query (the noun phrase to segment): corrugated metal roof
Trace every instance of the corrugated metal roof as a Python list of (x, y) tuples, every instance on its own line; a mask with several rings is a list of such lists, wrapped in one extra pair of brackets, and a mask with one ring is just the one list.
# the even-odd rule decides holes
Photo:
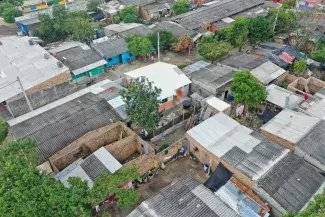
[(218, 110), (216, 111), (224, 111), (229, 108), (231, 107), (231, 105), (213, 96), (210, 96), (210, 98), (209, 96), (207, 100), (206, 98), (206, 103), (213, 107), (214, 108)]
[(157, 62), (137, 69), (124, 74), (132, 78), (137, 78), (143, 76), (149, 79), (148, 80), (153, 82), (156, 86), (162, 90), (160, 97), (162, 99), (176, 95), (176, 90), (191, 83), (191, 82), (183, 72), (175, 65), (170, 64), (161, 62)]
[(170, 185), (163, 189), (156, 195), (143, 202), (133, 211), (127, 217), (158, 217), (156, 216), (165, 217), (196, 217), (200, 216), (209, 217), (236, 217), (240, 216), (216, 195), (193, 178), (188, 176), (179, 181)]
[(284, 109), (277, 115), (271, 120), (260, 128), (262, 130), (293, 143), (297, 143), (307, 134), (321, 121), (317, 118), (308, 116), (302, 113), (299, 113), (288, 109)]
[(12, 133), (15, 138), (31, 137), (36, 140), (39, 154), (39, 163), (46, 161), (51, 156), (89, 131), (102, 127), (113, 121), (119, 120), (118, 115), (114, 112), (109, 104), (103, 99), (91, 93), (86, 94), (77, 98), (30, 118), (11, 127)]
[(222, 60), (221, 63), (225, 65), (227, 65), (240, 70), (251, 70), (256, 68), (267, 62), (268, 62), (268, 60), (263, 58), (261, 58), (251, 55), (243, 53), (237, 53), (230, 55)]
[[(300, 211), (311, 198), (320, 187), (321, 187), (325, 180), (325, 178), (303, 159), (292, 153), (291, 153), (277, 163), (267, 174), (258, 181), (258, 186), (264, 190), (278, 203), (286, 210), (291, 210), (296, 212)], [(272, 205), (272, 200), (268, 202)]]
[(273, 81), (286, 72), (287, 71), (283, 69), (273, 63), (269, 61), (267, 62), (266, 62), (256, 68), (252, 70), (251, 71), (251, 72), (260, 82), (264, 84), (268, 84)]
[(228, 116), (221, 112), (217, 114), (186, 132), (189, 135), (206, 149), (232, 166), (241, 171), (249, 177), (254, 180), (258, 179), (262, 175), (280, 159), (284, 157), (288, 151), (278, 144), (271, 141), (265, 137), (243, 126)]
[(163, 30), (170, 31), (175, 37), (179, 37), (183, 35), (188, 35), (192, 37), (196, 36), (198, 33), (194, 32), (196, 31), (189, 30), (185, 28), (179, 24), (171, 21), (163, 21), (153, 25), (152, 29), (155, 30)]
[(271, 84), (266, 88), (267, 92), (267, 101), (282, 108), (294, 109), (294, 108), (298, 107), (298, 106), (304, 99), (302, 96), (295, 94), (292, 92), (286, 89), (280, 87), (274, 84)]
[(325, 88), (322, 88), (310, 98), (304, 102), (300, 104), (300, 105), (299, 109), (303, 110), (303, 112), (309, 115), (320, 118), (320, 119), (325, 120)]
[(125, 40), (126, 39), (120, 38), (110, 39), (106, 37), (107, 39), (97, 43), (91, 43), (91, 45), (90, 45), (97, 53), (101, 55), (101, 57), (111, 58), (119, 55), (128, 51), (127, 44)]

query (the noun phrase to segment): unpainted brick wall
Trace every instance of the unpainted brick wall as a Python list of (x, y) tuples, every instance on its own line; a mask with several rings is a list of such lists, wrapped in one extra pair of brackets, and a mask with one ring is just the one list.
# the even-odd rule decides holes
[(118, 161), (122, 161), (126, 159), (137, 151), (137, 142), (135, 136), (132, 135), (108, 145), (105, 146), (105, 149), (109, 151)]
[(30, 93), (32, 93), (38, 91), (43, 88), (50, 86), (56, 85), (64, 81), (70, 80), (71, 78), (71, 76), (69, 72), (64, 72), (48, 80), (37, 85), (32, 88), (29, 89), (25, 92)]
[(281, 145), (285, 148), (292, 150), (294, 149), (294, 146), (295, 144), (284, 139), (270, 133), (265, 131), (266, 130), (261, 130), (261, 134), (267, 137), (271, 140)]

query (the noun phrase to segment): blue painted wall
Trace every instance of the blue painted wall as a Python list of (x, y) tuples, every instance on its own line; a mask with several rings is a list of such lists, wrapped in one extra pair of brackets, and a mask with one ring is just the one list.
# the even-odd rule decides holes
[(135, 60), (135, 56), (134, 56), (129, 52), (124, 52), (126, 53), (122, 53), (121, 56), (122, 62), (123, 64), (128, 63), (128, 59), (131, 59), (129, 60), (134, 61)]
[(28, 35), (29, 34), (29, 30), (28, 26), (24, 25), (20, 23), (17, 23), (18, 28), (25, 34)]
[(120, 63), (120, 56), (119, 55), (106, 60), (108, 63), (107, 62), (106, 67), (111, 67), (112, 65)]

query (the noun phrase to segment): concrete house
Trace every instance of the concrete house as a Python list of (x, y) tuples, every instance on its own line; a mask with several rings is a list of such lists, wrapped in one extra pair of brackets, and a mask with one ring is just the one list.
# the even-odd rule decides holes
[(143, 24), (135, 23), (122, 23), (118, 24), (112, 24), (105, 27), (104, 28), (104, 32), (106, 37), (112, 38), (121, 37), (125, 39), (132, 36), (145, 36), (149, 35), (152, 31), (149, 27)]
[(124, 64), (129, 62), (135, 60), (135, 56), (132, 55), (128, 50), (126, 41), (122, 38), (109, 39), (106, 35), (105, 37), (94, 40), (93, 39), (93, 43), (90, 46), (106, 61), (107, 61), (106, 67), (110, 67), (113, 65), (121, 63)]
[(69, 68), (72, 75), (72, 80), (86, 77), (90, 77), (98, 75), (104, 72), (104, 68), (107, 63), (104, 59), (87, 45), (85, 44), (80, 45), (76, 46), (73, 43), (71, 46), (67, 46), (66, 49), (62, 50), (53, 53), (55, 57)]
[(57, 59), (50, 55), (48, 51), (47, 51), (35, 42), (34, 38), (26, 37), (10, 36), (12, 37), (4, 37), (0, 39), (0, 74), (1, 78), (0, 85), (0, 102), (3, 102), (21, 93), (22, 90), (17, 79), (19, 76), (23, 88), (28, 92), (32, 92), (45, 87), (54, 85), (71, 79), (69, 69), (64, 64), (60, 63)]
[(211, 64), (203, 61), (199, 61), (184, 68), (183, 70), (187, 77), (191, 79), (192, 83), (190, 87), (192, 92), (197, 92), (204, 97), (207, 97), (211, 95), (215, 96), (223, 100), (226, 98), (229, 92), (232, 79), (237, 70), (229, 66), (217, 63), (218, 64)]
[(284, 148), (280, 145), (268, 139), (268, 138), (241, 125), (230, 117), (221, 112), (213, 116), (186, 132), (186, 137), (190, 143), (190, 151), (203, 163), (209, 163), (211, 159), (211, 167), (214, 170), (220, 162), (232, 172), (235, 177), (246, 185), (252, 187), (256, 181), (266, 173), (269, 169), (273, 167), (275, 163), (287, 155), (289, 150)]
[(170, 31), (174, 36), (178, 38), (184, 35), (187, 35), (193, 38), (197, 35), (199, 34), (196, 32), (185, 28), (179, 24), (172, 21), (161, 21), (163, 22), (158, 22), (151, 25), (148, 27), (155, 31), (162, 30)]
[(156, 20), (165, 17), (169, 16), (172, 14), (171, 5), (167, 2), (169, 1), (162, 0), (164, 1), (160, 1), (156, 2), (141, 6), (139, 8), (140, 15), (143, 19), (148, 20)]
[(185, 74), (175, 65), (170, 64), (161, 62), (157, 62), (152, 64), (151, 64), (126, 73), (124, 74), (130, 79), (135, 79), (141, 77), (145, 77), (150, 81), (154, 83), (154, 85), (161, 89), (162, 91), (159, 99), (163, 101), (159, 108), (159, 111), (163, 111), (164, 109), (168, 109), (179, 103), (183, 102), (183, 99), (187, 97), (189, 89), (189, 85), (191, 82)]

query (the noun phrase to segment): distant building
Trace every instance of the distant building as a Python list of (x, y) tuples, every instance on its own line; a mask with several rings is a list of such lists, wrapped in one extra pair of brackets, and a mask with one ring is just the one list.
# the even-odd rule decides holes
[(151, 64), (126, 73), (125, 74), (128, 78), (133, 79), (141, 77), (146, 77), (150, 81), (152, 81), (154, 85), (161, 89), (162, 91), (159, 98), (163, 101), (159, 108), (159, 111), (170, 108), (187, 97), (189, 89), (189, 85), (191, 82), (185, 74), (175, 65), (170, 64), (161, 62), (157, 62), (152, 64)]
[(178, 38), (184, 35), (187, 35), (191, 37), (194, 37), (199, 34), (195, 31), (189, 30), (185, 28), (179, 24), (171, 21), (161, 21), (163, 22), (158, 22), (151, 25), (148, 27), (155, 31), (162, 30), (168, 31), (172, 33), (174, 36)]
[(45, 87), (54, 85), (71, 79), (68, 68), (51, 55), (46, 50), (36, 43), (38, 39), (27, 37), (10, 36), (12, 37), (8, 37), (0, 38), (0, 74), (1, 78), (0, 85), (0, 102), (3, 102), (21, 93), (22, 91), (16, 77), (20, 78), (23, 88), (28, 92), (32, 92)]
[(72, 75), (72, 79), (75, 79), (95, 76), (100, 74), (104, 72), (104, 68), (107, 63), (104, 59), (87, 45), (85, 44), (78, 45), (72, 42), (70, 47), (68, 43), (67, 47), (63, 45), (64, 49), (57, 51), (56, 47), (55, 51), (50, 51), (55, 57), (68, 67)]
[(158, 1), (158, 2), (151, 3), (143, 6), (140, 6), (139, 9), (140, 15), (143, 19), (148, 20), (157, 20), (164, 17), (171, 16), (172, 13), (171, 6), (168, 2), (169, 1), (161, 1), (163, 2)]
[(112, 24), (105, 27), (104, 28), (104, 32), (106, 37), (112, 38), (121, 37), (125, 39), (132, 36), (145, 36), (149, 35), (152, 31), (149, 27), (143, 24), (135, 23), (122, 23), (118, 24)]
[(109, 39), (106, 35), (105, 37), (99, 39), (93, 40), (93, 42), (90, 46), (106, 61), (107, 61), (106, 67), (110, 67), (113, 65), (121, 63), (125, 64), (135, 60), (135, 56), (132, 55), (128, 50), (126, 41), (122, 38)]

